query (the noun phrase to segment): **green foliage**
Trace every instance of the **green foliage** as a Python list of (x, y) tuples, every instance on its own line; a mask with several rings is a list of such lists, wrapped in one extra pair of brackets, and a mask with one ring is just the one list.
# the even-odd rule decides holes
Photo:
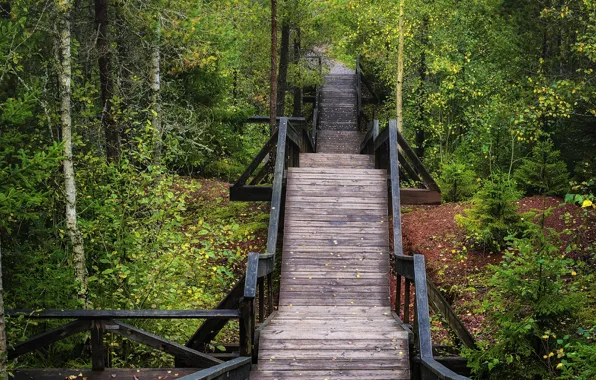
[(518, 208), (516, 201), (520, 199), (521, 193), (515, 189), (515, 183), (507, 178), (503, 175), (495, 175), (483, 183), (482, 187), (477, 193), (473, 200), (471, 209), (466, 210), (466, 216), (460, 215), (456, 215), (456, 220), (458, 224), (464, 227), (474, 242), (478, 243), (491, 250), (498, 250), (503, 246), (505, 237), (511, 234), (515, 234), (519, 233), (524, 224), (521, 217), (517, 212)]
[(442, 196), (445, 201), (452, 202), (456, 202), (464, 200), (472, 196), (478, 187), (478, 182), (474, 171), (468, 168), (466, 165), (458, 163), (450, 163), (442, 165), (441, 174), (438, 178), (438, 182), (442, 192)]
[(515, 172), (514, 176), (519, 184), (530, 194), (542, 194), (546, 195), (563, 194), (569, 190), (569, 175), (565, 163), (559, 159), (560, 151), (553, 151), (553, 142), (549, 139), (537, 143), (532, 150), (531, 156), (523, 159), (521, 165)]
[(586, 319), (580, 316), (590, 297), (585, 286), (587, 278), (576, 275), (583, 268), (582, 264), (562, 255), (559, 247), (561, 243), (554, 231), (545, 231), (533, 224), (524, 238), (509, 238), (510, 246), (500, 264), (492, 267), (493, 274), (490, 283), (491, 287), (483, 302), (483, 308), (488, 314), (487, 328), (491, 331), (492, 341), (481, 342), (480, 350), (468, 350), (465, 354), (474, 373), (484, 378), (510, 378), (523, 379), (563, 377), (568, 378), (589, 379), (596, 369), (593, 359), (594, 349), (590, 342), (592, 332), (583, 329), (594, 324), (593, 315)]

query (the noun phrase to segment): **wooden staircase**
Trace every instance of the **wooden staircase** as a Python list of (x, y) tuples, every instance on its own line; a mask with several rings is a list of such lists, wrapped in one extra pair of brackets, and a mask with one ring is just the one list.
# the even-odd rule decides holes
[(257, 368), (250, 373), (252, 379), (409, 379), (408, 334), (392, 316), (389, 294), (389, 256), (387, 186), (387, 171), (374, 169), (373, 157), (364, 155), (318, 153), (300, 155), (300, 168), (289, 168), (288, 173), (279, 307), (277, 315), (260, 332)]
[(319, 129), (317, 137), (317, 152), (334, 153), (349, 153), (356, 154), (360, 153), (360, 146), (365, 136), (358, 131), (358, 117), (356, 108), (354, 107), (357, 95), (356, 91), (356, 76), (354, 72), (350, 74), (331, 74), (326, 77), (326, 81), (321, 90), (321, 109)]

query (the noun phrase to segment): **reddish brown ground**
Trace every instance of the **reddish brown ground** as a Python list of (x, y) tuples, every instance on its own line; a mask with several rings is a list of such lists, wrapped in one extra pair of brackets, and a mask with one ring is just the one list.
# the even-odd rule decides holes
[[(432, 280), (445, 294), (464, 323), (471, 332), (479, 334), (485, 317), (474, 311), (474, 304), (478, 305), (487, 289), (482, 280), (490, 277), (489, 264), (499, 264), (502, 253), (491, 253), (472, 247), (467, 239), (464, 231), (456, 223), (455, 216), (462, 213), (471, 205), (460, 203), (453, 203), (436, 206), (419, 206), (403, 210), (402, 223), (404, 254), (423, 254)], [(563, 242), (561, 248), (563, 253), (570, 240), (583, 245), (596, 241), (596, 214), (591, 210), (591, 217), (587, 220), (580, 218), (584, 210), (576, 206), (570, 205), (561, 206), (563, 199), (554, 197), (535, 196), (522, 199), (519, 203), (521, 213), (552, 208), (552, 215), (545, 217), (545, 227), (561, 232), (568, 229), (572, 234), (562, 236)], [(392, 286), (392, 299), (395, 299), (395, 277)], [(442, 333), (436, 333), (439, 339), (447, 337)], [(537, 218), (539, 224), (541, 218)]]

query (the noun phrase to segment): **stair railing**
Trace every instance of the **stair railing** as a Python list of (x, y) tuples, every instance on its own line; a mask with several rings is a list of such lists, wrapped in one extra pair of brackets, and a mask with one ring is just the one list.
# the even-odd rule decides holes
[[(403, 323), (409, 326), (411, 318), (411, 287), (415, 289), (414, 308), (414, 333), (416, 345), (415, 351), (410, 354), (413, 378), (434, 379), (463, 380), (467, 378), (456, 373), (439, 362), (434, 358), (431, 336), (429, 312), (429, 298), (434, 309), (446, 319), (449, 327), (453, 329), (465, 345), (473, 346), (474, 340), (437, 289), (427, 278), (425, 264), (423, 255), (406, 256), (403, 252), (401, 221), (400, 172), (408, 163), (398, 150), (400, 145), (407, 156), (409, 147), (397, 130), (397, 120), (390, 120), (387, 127), (379, 133), (379, 121), (375, 119), (361, 147), (362, 153), (375, 155), (375, 168), (387, 169), (389, 176), (388, 183), (390, 187), (390, 213), (393, 217), (393, 230), (395, 273), (397, 278), (396, 287), (395, 312), (398, 317), (403, 316)], [(402, 303), (402, 276), (404, 298)]]
[[(265, 160), (266, 157), (272, 157), (273, 147), (279, 144), (279, 132), (282, 124), (282, 120), (285, 120), (286, 137), (290, 143), (287, 147), (288, 153), (292, 161), (292, 166), (298, 166), (299, 152), (310, 153), (315, 152), (316, 142), (316, 138), (312, 137), (305, 119), (301, 117), (278, 117), (279, 127), (272, 135), (238, 179), (230, 188), (230, 200), (235, 201), (270, 201), (272, 198), (272, 186), (265, 183), (268, 176), (274, 176), (273, 169), (273, 160)], [(269, 118), (266, 116), (253, 116), (247, 121), (253, 123), (268, 123)]]
[[(240, 339), (239, 356), (250, 356), (256, 364), (260, 331), (269, 321), (274, 312), (273, 282), (278, 279), (273, 277), (276, 259), (277, 244), (281, 240), (279, 235), (283, 225), (283, 211), (285, 202), (284, 185), (288, 167), (295, 167), (299, 165), (299, 153), (304, 152), (312, 152), (314, 148), (303, 118), (280, 117), (277, 129), (236, 183), (230, 187), (230, 199), (235, 200), (266, 200), (271, 202), (266, 252), (262, 254), (249, 252), (246, 274), (220, 303), (217, 308), (238, 307), (240, 319)], [(207, 319), (186, 345), (197, 350), (204, 350), (229, 321), (225, 319)], [(255, 178), (253, 174), (268, 154), (270, 158), (269, 163), (273, 168), (273, 180), (271, 186), (250, 186), (243, 185), (251, 178)], [(256, 191), (257, 187), (267, 189), (268, 197)], [(252, 118), (260, 121), (262, 117)], [(255, 195), (261, 198), (256, 199)]]
[[(363, 104), (380, 104), (380, 99), (373, 87), (371, 82), (364, 73), (360, 56), (358, 56), (356, 60), (356, 72), (357, 110), (358, 130), (362, 132), (369, 131), (372, 126), (369, 125), (370, 121), (375, 119), (375, 111), (373, 108), (372, 119), (369, 119), (364, 110)], [(363, 83), (366, 88), (372, 97), (368, 98), (364, 98), (363, 93)]]

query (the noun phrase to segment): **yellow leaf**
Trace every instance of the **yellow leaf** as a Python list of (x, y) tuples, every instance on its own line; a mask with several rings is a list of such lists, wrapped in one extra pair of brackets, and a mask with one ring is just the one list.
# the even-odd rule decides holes
[(589, 207), (593, 205), (592, 201), (585, 199), (587, 200), (584, 200), (582, 204), (582, 208), (584, 208)]

